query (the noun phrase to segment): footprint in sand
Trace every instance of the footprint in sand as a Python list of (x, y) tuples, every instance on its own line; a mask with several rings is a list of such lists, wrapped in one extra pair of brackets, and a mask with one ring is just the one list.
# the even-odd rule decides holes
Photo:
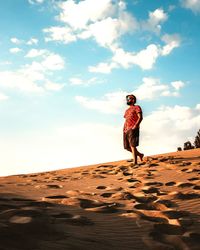
[(96, 189), (106, 189), (108, 187), (104, 186), (97, 186)]
[(48, 188), (53, 189), (60, 189), (64, 187), (61, 185), (50, 184), (45, 186)]
[(147, 210), (144, 210), (137, 212), (138, 214), (142, 220), (145, 220), (157, 223), (168, 223), (168, 219), (163, 216), (160, 211), (153, 211)]
[(177, 187), (184, 188), (186, 188), (194, 186), (194, 184), (189, 182), (184, 182), (180, 183), (177, 183)]
[(168, 217), (170, 219), (180, 219), (180, 218), (189, 216), (190, 213), (186, 211), (174, 210), (169, 210), (161, 212)]
[(200, 185), (196, 185), (192, 188), (195, 190), (200, 190)]
[(144, 187), (142, 190), (144, 193), (149, 194), (154, 193), (158, 194), (159, 193), (159, 189), (155, 187), (151, 187), (147, 186), (148, 187)]
[(157, 200), (158, 197), (153, 195), (145, 195), (141, 192), (139, 193), (134, 193), (134, 195), (133, 195), (135, 200), (140, 203), (150, 203), (156, 200)]
[(187, 193), (177, 192), (179, 193), (175, 194), (175, 198), (182, 200), (185, 200), (196, 199), (200, 198), (200, 194), (193, 192)]
[(131, 178), (126, 180), (131, 183), (136, 182), (142, 183), (141, 182), (141, 181), (137, 179)]
[(183, 235), (187, 240), (188, 238), (191, 243), (191, 241), (196, 244), (200, 244), (200, 233), (195, 231), (189, 231), (183, 234), (185, 235)]
[(175, 186), (176, 184), (176, 182), (173, 181), (165, 183), (166, 186)]
[(155, 232), (163, 234), (174, 235), (181, 235), (186, 231), (184, 227), (176, 225), (168, 224), (162, 224), (158, 223), (160, 224), (154, 224), (154, 228)]
[(188, 181), (198, 181), (200, 178), (196, 177), (192, 177), (194, 178), (189, 178)]
[(102, 193), (101, 196), (105, 198), (107, 198), (111, 197), (114, 193), (110, 193), (109, 192), (105, 193)]
[(163, 183), (161, 182), (157, 182), (153, 181), (155, 182), (147, 182), (143, 185), (148, 186), (157, 186), (155, 187), (163, 186)]

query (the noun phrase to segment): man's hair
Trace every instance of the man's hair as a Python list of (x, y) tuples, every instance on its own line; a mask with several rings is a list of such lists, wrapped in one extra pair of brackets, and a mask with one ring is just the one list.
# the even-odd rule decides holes
[(135, 101), (136, 103), (137, 100), (135, 95), (131, 94), (130, 94), (126, 96), (126, 100), (128, 97), (132, 97)]

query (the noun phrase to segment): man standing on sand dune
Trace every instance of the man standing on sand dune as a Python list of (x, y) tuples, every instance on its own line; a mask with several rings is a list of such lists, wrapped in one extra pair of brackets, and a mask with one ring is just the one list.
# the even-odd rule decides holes
[(125, 121), (123, 131), (123, 138), (124, 148), (129, 151), (132, 152), (134, 164), (137, 164), (137, 159), (138, 155), (140, 159), (142, 162), (144, 154), (140, 153), (137, 149), (137, 147), (139, 144), (139, 127), (141, 122), (143, 118), (142, 111), (141, 107), (139, 105), (135, 105), (136, 101), (136, 97), (132, 94), (126, 96), (127, 105), (131, 106), (126, 110), (124, 115)]

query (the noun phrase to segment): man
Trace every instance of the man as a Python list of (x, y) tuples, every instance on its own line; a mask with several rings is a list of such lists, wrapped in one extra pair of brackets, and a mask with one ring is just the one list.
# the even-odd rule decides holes
[(123, 136), (124, 148), (129, 151), (132, 152), (134, 164), (136, 165), (137, 163), (137, 159), (138, 155), (139, 157), (142, 162), (144, 154), (140, 153), (137, 149), (137, 147), (139, 144), (139, 127), (141, 122), (143, 118), (142, 111), (141, 107), (139, 105), (135, 105), (136, 101), (136, 97), (131, 94), (126, 96), (127, 105), (131, 106), (126, 110), (124, 115), (125, 121), (123, 131)]

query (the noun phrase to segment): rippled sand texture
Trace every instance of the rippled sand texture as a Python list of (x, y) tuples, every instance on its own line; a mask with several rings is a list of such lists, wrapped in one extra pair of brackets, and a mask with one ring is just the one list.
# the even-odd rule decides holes
[(170, 250), (174, 249), (183, 250), (195, 250), (200, 249), (200, 149), (178, 152), (169, 154), (146, 157), (143, 163), (135, 166), (126, 160), (122, 161), (42, 173), (4, 177), (0, 177), (0, 250), (69, 250), (120, 250), (135, 249)]

